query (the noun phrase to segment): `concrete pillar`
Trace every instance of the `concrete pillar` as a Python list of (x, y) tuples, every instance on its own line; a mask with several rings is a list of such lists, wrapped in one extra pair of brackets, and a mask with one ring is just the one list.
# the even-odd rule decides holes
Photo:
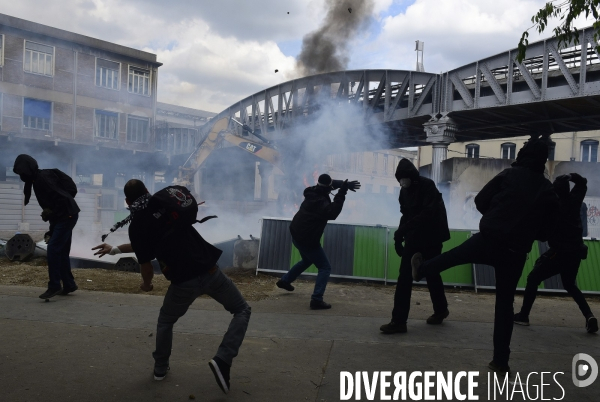
[(273, 169), (272, 165), (271, 165), (266, 162), (260, 162), (258, 167), (261, 180), (261, 201), (268, 201), (269, 177), (271, 176)]
[(455, 142), (455, 134), (457, 131), (457, 127), (453, 120), (446, 115), (439, 118), (433, 118), (423, 125), (427, 137), (426, 141), (432, 144), (432, 171), (431, 178), (437, 186), (441, 178), (441, 162), (447, 158), (448, 145), (453, 142)]

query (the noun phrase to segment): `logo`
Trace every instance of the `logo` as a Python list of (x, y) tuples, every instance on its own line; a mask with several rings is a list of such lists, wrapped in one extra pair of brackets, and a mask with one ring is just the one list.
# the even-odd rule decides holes
[(185, 208), (191, 205), (192, 201), (191, 197), (187, 198), (185, 194), (181, 191), (174, 188), (168, 188), (167, 191), (168, 193), (182, 203), (181, 207)]
[(241, 147), (247, 151), (252, 153), (256, 153), (262, 149), (262, 146), (259, 145), (246, 142), (242, 142), (240, 143), (240, 147)]
[(572, 379), (575, 386), (580, 387), (586, 387), (592, 384), (598, 378), (598, 365), (594, 358), (587, 354), (583, 353), (578, 353), (573, 357), (572, 364)]

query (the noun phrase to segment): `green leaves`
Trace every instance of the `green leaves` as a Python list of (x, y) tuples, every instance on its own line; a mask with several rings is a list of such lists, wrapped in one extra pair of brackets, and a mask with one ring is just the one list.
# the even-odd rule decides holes
[[(599, 36), (597, 31), (600, 27), (599, 15), (598, 8), (600, 4), (600, 0), (553, 0), (546, 3), (530, 20), (535, 24), (525, 31), (522, 35), (518, 45), (517, 61), (522, 62), (525, 57), (526, 49), (528, 42), (529, 30), (535, 28), (541, 34), (548, 26), (549, 20), (558, 19), (562, 22), (557, 27), (553, 29), (554, 36), (559, 39), (559, 48), (563, 45), (573, 42), (575, 45), (579, 44), (579, 30), (573, 25), (573, 21), (579, 16), (584, 13), (587, 18), (591, 14), (595, 20), (593, 26), (596, 31), (594, 34), (594, 41), (598, 42)], [(596, 45), (596, 50), (600, 52), (600, 46)]]

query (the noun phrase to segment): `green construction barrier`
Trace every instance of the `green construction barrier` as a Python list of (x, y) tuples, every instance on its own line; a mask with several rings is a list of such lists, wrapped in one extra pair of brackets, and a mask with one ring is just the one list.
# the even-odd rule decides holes
[(355, 228), (354, 251), (354, 255), (353, 276), (369, 278), (385, 279), (385, 252), (387, 232), (387, 228), (383, 227), (376, 227), (358, 226)]

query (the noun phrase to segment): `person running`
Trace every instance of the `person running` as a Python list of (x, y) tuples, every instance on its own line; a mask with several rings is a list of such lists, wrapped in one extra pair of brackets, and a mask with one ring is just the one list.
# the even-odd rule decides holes
[[(431, 179), (421, 177), (415, 166), (407, 159), (400, 159), (395, 175), (401, 187), (399, 198), (401, 218), (398, 230), (394, 233), (395, 249), (401, 260), (394, 298), (394, 305), (391, 322), (380, 327), (381, 332), (388, 334), (407, 332), (407, 320), (409, 314), (413, 280), (412, 276), (411, 259), (415, 253), (419, 252), (427, 259), (432, 258), (440, 254), (442, 250), (442, 243), (450, 238), (446, 210), (442, 196)], [(426, 277), (434, 312), (427, 320), (427, 324), (440, 325), (449, 314), (442, 278), (439, 273), (434, 273)]]
[[(554, 190), (559, 197), (560, 208), (555, 226), (548, 240), (550, 249), (538, 258), (532, 271), (528, 276), (523, 302), (520, 312), (514, 315), (514, 320), (516, 324), (528, 326), (530, 313), (536, 297), (538, 286), (545, 280), (560, 273), (563, 287), (574, 299), (585, 318), (585, 325), (587, 332), (594, 333), (598, 331), (598, 323), (577, 284), (576, 280), (581, 260), (587, 257), (587, 246), (583, 243), (582, 234), (581, 206), (587, 191), (587, 180), (575, 172), (557, 177), (553, 184)], [(574, 187), (570, 190), (570, 182), (574, 182)]]
[(521, 276), (526, 259), (534, 240), (546, 240), (550, 232), (559, 204), (551, 182), (545, 177), (544, 172), (549, 149), (544, 141), (532, 138), (523, 146), (511, 168), (505, 169), (484, 186), (475, 199), (475, 204), (482, 217), (479, 224), (480, 231), (472, 236), (460, 245), (434, 258), (423, 262), (423, 257), (419, 252), (412, 258), (413, 278), (417, 280), (434, 273), (438, 273), (455, 266), (469, 263), (486, 264), (494, 267), (496, 294), (493, 341), (494, 347), (493, 359), (487, 366), (494, 372), (510, 374), (509, 360), (510, 352), (510, 344), (513, 328), (513, 302), (518, 281)]

